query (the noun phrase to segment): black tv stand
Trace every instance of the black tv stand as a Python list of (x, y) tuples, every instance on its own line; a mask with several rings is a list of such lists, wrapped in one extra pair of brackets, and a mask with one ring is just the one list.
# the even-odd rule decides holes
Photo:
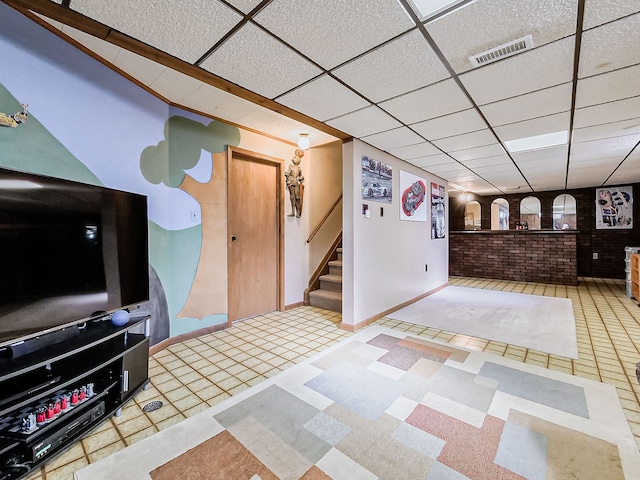
[(148, 328), (149, 316), (133, 319), (126, 326), (116, 327), (107, 319), (88, 323), (61, 342), (43, 335), (38, 347), (13, 358), (0, 358), (0, 479), (20, 479), (31, 473), (33, 469), (55, 457), (73, 442), (84, 436), (112, 414), (117, 414), (126, 402), (148, 384), (149, 339), (147, 333), (133, 333), (143, 324)]

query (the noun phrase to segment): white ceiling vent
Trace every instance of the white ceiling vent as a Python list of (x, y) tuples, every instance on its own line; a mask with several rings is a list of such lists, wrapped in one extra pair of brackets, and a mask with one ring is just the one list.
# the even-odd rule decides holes
[(533, 42), (531, 34), (526, 36), (509, 42), (469, 57), (472, 64), (475, 67), (481, 66), (514, 55), (519, 52), (533, 48)]

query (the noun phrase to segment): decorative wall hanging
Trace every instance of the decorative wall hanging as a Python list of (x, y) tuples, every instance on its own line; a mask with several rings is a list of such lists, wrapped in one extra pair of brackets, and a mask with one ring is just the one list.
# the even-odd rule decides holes
[(596, 189), (596, 229), (633, 229), (633, 190), (631, 186), (624, 186), (622, 187), (616, 187), (600, 188)]
[(445, 238), (446, 230), (445, 201), (445, 187), (432, 182), (431, 185), (431, 238), (436, 239)]
[(362, 170), (362, 198), (380, 202), (391, 203), (392, 199), (392, 167), (382, 162), (363, 155), (361, 160)]
[(287, 216), (300, 218), (302, 210), (304, 190), (302, 171), (300, 166), (301, 160), (304, 155), (304, 151), (301, 149), (296, 149), (290, 165), (285, 173), (285, 179), (287, 187), (289, 190), (291, 205), (291, 213)]
[(400, 208), (400, 219), (411, 221), (427, 221), (427, 204), (425, 200), (427, 195), (426, 180), (407, 172), (400, 170), (400, 189), (401, 195)]

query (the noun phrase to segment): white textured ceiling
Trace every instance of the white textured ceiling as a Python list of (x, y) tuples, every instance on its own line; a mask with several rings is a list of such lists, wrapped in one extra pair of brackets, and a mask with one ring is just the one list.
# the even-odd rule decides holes
[[(481, 194), (541, 191), (640, 181), (640, 0), (477, 0), (434, 21), (420, 23), (405, 0), (181, 0), (100, 1), (96, 0), (0, 0), (47, 24), (64, 38), (78, 43), (172, 103), (292, 142), (303, 132), (309, 132), (313, 145), (352, 136), (450, 181), (461, 188)], [(507, 153), (504, 141), (571, 129), (570, 144), (538, 151)], [(474, 69), (468, 57), (530, 34), (535, 48)]]

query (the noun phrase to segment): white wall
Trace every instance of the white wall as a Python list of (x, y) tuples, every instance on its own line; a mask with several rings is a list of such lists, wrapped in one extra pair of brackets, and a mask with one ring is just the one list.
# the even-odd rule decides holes
[[(343, 196), (343, 323), (347, 325), (357, 325), (381, 313), (443, 285), (448, 282), (448, 225), (445, 239), (431, 239), (430, 181), (446, 186), (446, 181), (357, 140), (343, 145), (343, 175), (344, 187)], [(361, 198), (361, 159), (363, 155), (383, 162), (393, 167), (392, 191), (393, 198), (391, 203), (383, 203)], [(400, 221), (400, 201), (401, 195), (399, 183), (400, 169), (426, 179), (427, 191), (426, 201), (428, 209), (426, 222)], [(370, 219), (362, 215), (362, 203), (368, 204), (371, 212)], [(380, 207), (384, 208), (384, 216), (380, 217)], [(425, 273), (425, 263), (429, 269)]]

